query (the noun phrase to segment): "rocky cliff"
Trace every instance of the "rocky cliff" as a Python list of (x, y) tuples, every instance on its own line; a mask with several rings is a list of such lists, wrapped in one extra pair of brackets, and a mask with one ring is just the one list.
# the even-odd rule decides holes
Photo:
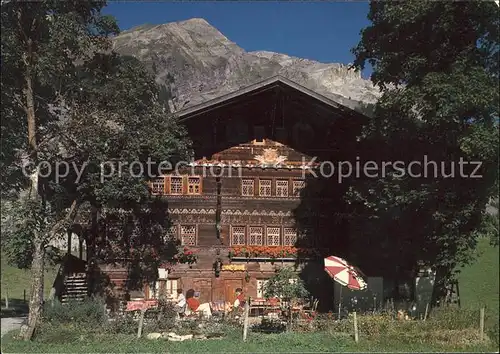
[(367, 104), (374, 103), (380, 95), (379, 90), (368, 80), (362, 79), (360, 73), (349, 69), (347, 65), (334, 63), (326, 64), (267, 51), (246, 52), (203, 19), (196, 18), (180, 22), (157, 25), (144, 25), (123, 32), (114, 39), (114, 48), (118, 53), (135, 56), (145, 64), (155, 75), (157, 83), (162, 86), (163, 94), (172, 99), (175, 111), (198, 104), (276, 75), (281, 75), (318, 93), (333, 99), (352, 108), (364, 111)]

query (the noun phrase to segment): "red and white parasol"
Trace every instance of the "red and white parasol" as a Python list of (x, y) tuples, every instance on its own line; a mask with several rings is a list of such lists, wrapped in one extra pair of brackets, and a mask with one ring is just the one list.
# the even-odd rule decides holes
[(329, 256), (324, 259), (325, 271), (336, 281), (341, 285), (346, 286), (350, 289), (355, 290), (363, 290), (367, 288), (367, 284), (362, 277), (361, 272), (351, 265), (350, 265), (343, 259), (339, 257), (333, 256)]

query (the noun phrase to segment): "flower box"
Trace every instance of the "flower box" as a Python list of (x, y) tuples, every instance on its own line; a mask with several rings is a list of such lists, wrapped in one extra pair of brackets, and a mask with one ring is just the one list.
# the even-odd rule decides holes
[(268, 259), (273, 262), (278, 260), (302, 257), (309, 258), (319, 256), (319, 252), (313, 249), (302, 248), (298, 248), (291, 246), (237, 246), (230, 249), (229, 253), (229, 257), (233, 259), (241, 258), (256, 259), (258, 258), (263, 259)]

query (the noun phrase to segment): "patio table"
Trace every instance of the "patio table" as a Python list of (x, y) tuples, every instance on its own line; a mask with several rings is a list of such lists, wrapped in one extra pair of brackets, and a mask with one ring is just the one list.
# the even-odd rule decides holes
[(158, 301), (156, 300), (137, 300), (133, 301), (128, 301), (126, 306), (126, 310), (124, 311), (133, 311), (147, 309), (158, 306)]

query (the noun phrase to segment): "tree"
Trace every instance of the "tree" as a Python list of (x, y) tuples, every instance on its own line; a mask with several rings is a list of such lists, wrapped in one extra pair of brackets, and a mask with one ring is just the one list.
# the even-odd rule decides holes
[[(2, 87), (8, 90), (2, 93), (2, 100), (12, 98), (13, 105), (1, 110), (9, 114), (9, 124), (2, 124), (2, 134), (11, 132), (15, 133), (8, 143), (13, 156), (2, 156), (2, 162), (18, 175), (26, 163), (31, 163), (30, 176), (24, 175), (23, 183), (1, 185), (25, 197), (21, 203), (13, 203), (16, 214), (10, 219), (12, 227), (2, 245), (23, 245), (24, 265), (28, 259), (33, 276), (28, 325), (23, 335), (25, 339), (31, 338), (40, 314), (43, 290), (43, 271), (47, 247), (50, 241), (71, 229), (79, 212), (81, 219), (87, 210), (93, 218), (99, 210), (105, 212), (119, 207), (142, 219), (146, 216), (149, 222), (137, 225), (135, 235), (150, 235), (140, 239), (146, 244), (153, 242), (151, 235), (159, 238), (168, 223), (165, 213), (160, 217), (150, 208), (154, 206), (146, 181), (151, 177), (132, 168), (112, 174), (103, 182), (102, 166), (110, 162), (139, 162), (171, 160), (172, 155), (186, 150), (183, 132), (158, 97), (158, 89), (153, 79), (137, 60), (119, 56), (109, 51), (111, 43), (109, 36), (119, 31), (114, 20), (99, 13), (105, 3), (101, 1), (86, 2), (82, 4), (74, 2), (41, 1), (2, 3)], [(24, 128), (25, 140), (19, 139)], [(61, 164), (66, 170), (56, 170)], [(27, 192), (22, 192), (24, 186), (29, 186)]]
[[(377, 104), (373, 118), (364, 131), (362, 143), (369, 158), (378, 161), (403, 161), (407, 165), (412, 161), (436, 161), (440, 170), (450, 175), (452, 162), (456, 168), (454, 176), (443, 177), (442, 172), (418, 178), (400, 176), (394, 168), (389, 169), (385, 178), (367, 179), (354, 184), (347, 195), (354, 218), (351, 224), (356, 226), (352, 242), (360, 260), (377, 256), (381, 263), (396, 264), (400, 267), (396, 272), (414, 272), (419, 261), (436, 268), (440, 279), (449, 278), (457, 265), (468, 261), (476, 241), (476, 231), (479, 227), (489, 198), (498, 193), (498, 131), (499, 27), (498, 6), (493, 2), (441, 2), (412, 0), (403, 2), (371, 2), (368, 17), (372, 24), (361, 31), (361, 41), (353, 51), (356, 57), (355, 66), (361, 70), (368, 61), (373, 67), (372, 81), (381, 88), (383, 95)], [(482, 178), (471, 178), (476, 165), (466, 165), (461, 176), (458, 170), (460, 160), (481, 162), (480, 168), (474, 173)], [(423, 166), (413, 173), (425, 172)]]
[(282, 267), (263, 285), (263, 291), (265, 298), (277, 297), (287, 303), (287, 309), (291, 325), (293, 303), (298, 299), (307, 297), (309, 294), (305, 287), (303, 280), (299, 278), (297, 274), (294, 272), (292, 267)]
[[(107, 17), (100, 16), (100, 10), (106, 3), (98, 1), (81, 3), (52, 1), (18, 2), (2, 2), (2, 76), (3, 86), (7, 91), (2, 98), (10, 97), (15, 104), (9, 108), (9, 117), (11, 122), (26, 126), (25, 144), (15, 147), (10, 144), (20, 144), (20, 130), (16, 129), (13, 139), (9, 139), (9, 152), (18, 151), (24, 155), (21, 161), (32, 161), (36, 167), (43, 158), (40, 149), (45, 142), (46, 134), (56, 117), (50, 110), (50, 104), (58, 94), (57, 85), (75, 65), (75, 61), (84, 58), (94, 50), (105, 50), (110, 43), (106, 40), (107, 35), (116, 32), (117, 25)], [(32, 211), (31, 217), (42, 221), (36, 224), (41, 228), (32, 228), (33, 246), (33, 258), (31, 266), (33, 277), (27, 330), (22, 335), (27, 339), (31, 337), (40, 314), (43, 285), (43, 278), (45, 239), (48, 232), (45, 213), (47, 209), (46, 182), (33, 172), (31, 180), (26, 178), (24, 183), (30, 185), (28, 210)], [(67, 214), (67, 219), (73, 215), (74, 210), (72, 207)], [(25, 115), (24, 124), (19, 113)], [(9, 166), (15, 161), (10, 160)], [(22, 183), (14, 187), (21, 187)]]

